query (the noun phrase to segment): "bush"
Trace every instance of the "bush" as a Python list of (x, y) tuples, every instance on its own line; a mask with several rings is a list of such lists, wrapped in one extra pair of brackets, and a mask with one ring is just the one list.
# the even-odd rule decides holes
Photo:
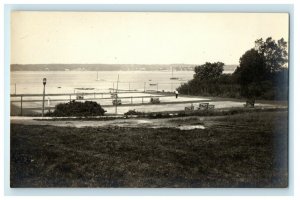
[(123, 114), (126, 116), (129, 115), (143, 115), (144, 113), (143, 112), (139, 112), (134, 109), (132, 110), (130, 110)]
[(96, 102), (90, 101), (80, 102), (76, 102), (74, 99), (73, 101), (66, 103), (61, 103), (57, 105), (56, 105), (55, 109), (53, 113), (50, 113), (47, 115), (59, 117), (76, 116), (103, 116), (106, 111)]

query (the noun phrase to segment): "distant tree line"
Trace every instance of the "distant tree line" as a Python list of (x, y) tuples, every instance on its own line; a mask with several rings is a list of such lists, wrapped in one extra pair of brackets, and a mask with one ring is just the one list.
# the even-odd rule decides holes
[(189, 71), (193, 70), (194, 66), (195, 65), (189, 64), (11, 64), (11, 71), (150, 71), (165, 70), (169, 70), (173, 67), (174, 71)]
[(195, 72), (193, 79), (186, 83), (181, 85), (177, 90), (182, 94), (228, 97), (235, 98), (260, 99), (273, 100), (287, 100), (288, 96), (288, 71), (287, 64), (288, 60), (287, 43), (282, 38), (276, 42), (270, 37), (265, 40), (259, 39), (255, 41), (255, 47), (245, 52), (240, 59), (239, 64), (233, 74), (223, 74), (224, 67), (224, 63), (220, 62), (212, 63), (208, 62), (200, 66), (196, 66), (194, 70)]

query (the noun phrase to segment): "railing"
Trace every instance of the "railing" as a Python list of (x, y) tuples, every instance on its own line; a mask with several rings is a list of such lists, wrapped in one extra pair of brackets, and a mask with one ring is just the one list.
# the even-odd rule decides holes
[[(66, 98), (49, 99), (45, 99), (45, 110), (49, 111), (55, 108), (55, 104), (61, 102), (61, 103), (65, 102), (69, 102), (73, 100), (80, 101), (93, 100), (98, 101), (102, 101), (101, 106), (106, 107), (110, 107), (114, 106), (113, 103), (114, 97), (110, 96), (113, 93), (75, 93), (77, 94), (71, 93), (61, 93), (57, 94), (46, 94), (45, 97), (61, 97), (65, 96)], [(15, 115), (24, 115), (23, 110), (37, 111), (42, 110), (42, 105), (43, 99), (31, 99), (37, 97), (42, 97), (42, 94), (11, 94), (11, 105), (14, 105), (20, 111)], [(170, 96), (174, 94), (168, 93), (161, 93), (161, 95), (157, 95), (157, 92), (153, 93), (153, 95), (133, 96), (119, 96), (118, 99), (122, 101), (122, 105), (118, 106), (126, 106), (131, 105), (133, 106), (138, 105), (151, 104), (150, 99), (154, 97), (157, 98), (162, 98)], [(142, 93), (144, 92), (118, 92), (119, 95), (124, 94)], [(81, 95), (85, 98), (81, 99), (76, 99), (77, 95)], [(33, 103), (30, 105), (24, 106), (24, 103)], [(49, 103), (56, 102), (50, 106)], [(97, 96), (101, 95), (101, 97), (95, 97)], [(128, 100), (124, 102), (122, 100)], [(139, 101), (133, 101), (137, 99)], [(102, 95), (108, 96), (106, 97)], [(48, 101), (48, 106), (47, 104)]]

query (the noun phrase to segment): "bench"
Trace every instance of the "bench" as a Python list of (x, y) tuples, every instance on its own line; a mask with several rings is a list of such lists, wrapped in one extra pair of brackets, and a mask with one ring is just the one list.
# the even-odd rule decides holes
[(111, 98), (117, 98), (118, 96), (118, 94), (116, 93), (111, 93)]
[(193, 111), (194, 109), (193, 103), (191, 106), (187, 107), (185, 107), (185, 111)]
[(201, 110), (213, 110), (215, 107), (215, 105), (209, 105), (209, 103), (200, 103), (198, 108), (196, 109)]
[(121, 105), (122, 104), (121, 99), (116, 100), (115, 98), (112, 102), (113, 105)]
[(213, 110), (215, 107), (215, 105), (208, 105), (208, 110)]
[(199, 110), (207, 110), (209, 107), (209, 103), (199, 103), (198, 111)]
[(254, 108), (255, 102), (255, 100), (253, 99), (248, 99), (246, 102), (246, 104), (244, 104), (244, 107), (250, 108)]
[(159, 104), (160, 102), (159, 98), (152, 97), (151, 99), (150, 97), (150, 103), (155, 104)]
[(76, 97), (77, 100), (83, 100), (84, 99), (84, 95), (82, 94), (77, 94)]

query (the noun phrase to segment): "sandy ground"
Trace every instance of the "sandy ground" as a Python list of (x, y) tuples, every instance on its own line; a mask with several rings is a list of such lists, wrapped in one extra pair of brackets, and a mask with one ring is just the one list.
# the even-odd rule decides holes
[[(199, 102), (198, 103), (196, 99), (194, 103), (181, 103), (183, 102), (176, 104), (166, 104), (158, 105), (160, 104), (153, 105), (149, 104), (151, 105), (131, 106), (122, 106), (117, 108), (117, 113), (119, 114), (123, 114), (129, 110), (131, 110), (135, 109), (136, 111), (143, 112), (151, 112), (170, 111), (175, 111), (184, 110), (186, 106), (187, 107), (190, 107), (192, 104), (195, 108), (199, 105), (200, 101), (203, 103), (208, 103), (211, 105), (215, 105), (216, 110), (217, 109), (222, 108), (232, 108), (243, 107), (244, 103), (244, 102), (223, 101), (204, 101), (202, 102), (199, 98)], [(114, 113), (115, 111), (115, 107), (104, 107), (107, 111), (109, 113)], [(268, 104), (263, 104), (257, 103), (256, 106), (271, 107), (274, 105)], [(190, 98), (185, 98), (188, 99)]]

